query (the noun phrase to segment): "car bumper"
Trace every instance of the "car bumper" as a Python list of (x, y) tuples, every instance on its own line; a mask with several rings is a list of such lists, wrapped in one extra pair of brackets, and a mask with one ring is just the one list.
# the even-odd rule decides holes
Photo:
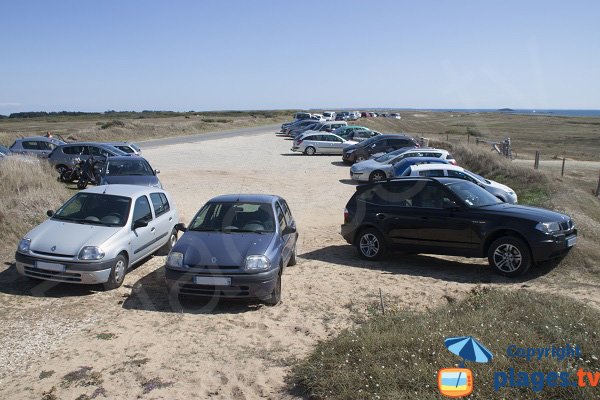
[(291, 148), (291, 151), (296, 152), (303, 152), (303, 150), (299, 147), (294, 146), (294, 147)]
[(342, 236), (346, 241), (346, 242), (350, 244), (354, 244), (354, 238), (356, 230), (356, 227), (352, 225), (348, 224), (342, 224), (341, 226), (341, 230), (340, 232)]
[[(265, 272), (250, 274), (207, 274), (206, 271), (179, 271), (165, 267), (165, 280), (170, 291), (185, 295), (204, 297), (211, 297), (241, 299), (245, 298), (252, 299), (265, 299), (269, 298), (275, 287), (277, 280), (279, 270), (275, 269)], [(203, 284), (197, 284), (193, 281), (195, 276), (202, 277), (211, 277), (228, 278), (231, 280), (231, 284), (227, 286), (222, 286)]]
[(342, 161), (346, 163), (354, 163), (354, 158), (355, 158), (353, 153), (343, 153), (342, 156)]
[[(98, 262), (65, 262), (26, 255), (16, 252), (15, 256), (17, 272), (21, 275), (33, 278), (58, 282), (84, 284), (92, 284), (107, 283), (115, 260), (109, 260)], [(65, 267), (58, 270), (50, 270), (43, 267), (38, 267), (38, 262), (54, 263), (59, 266), (61, 265)]]
[(575, 244), (577, 240), (577, 231), (575, 228), (573, 231), (566, 234), (546, 235), (547, 237), (540, 241), (530, 243), (533, 258), (535, 262), (545, 261), (560, 257), (568, 252)]
[(356, 172), (350, 171), (350, 176), (352, 180), (361, 181), (368, 181), (369, 179), (368, 175), (367, 173), (362, 171), (358, 172)]

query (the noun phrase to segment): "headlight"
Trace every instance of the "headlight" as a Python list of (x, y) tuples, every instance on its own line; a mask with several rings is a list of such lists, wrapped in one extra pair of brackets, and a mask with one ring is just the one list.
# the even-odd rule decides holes
[(545, 222), (543, 223), (539, 223), (536, 225), (536, 229), (541, 231), (545, 233), (552, 233), (558, 231), (560, 231), (560, 226), (558, 222)]
[(355, 150), (356, 149), (351, 149), (349, 150), (345, 150), (346, 153), (349, 154), (353, 153)]
[(95, 246), (87, 246), (83, 248), (82, 248), (78, 256), (79, 260), (98, 260), (102, 259), (105, 255), (104, 251), (100, 248)]
[(168, 267), (177, 268), (183, 268), (183, 253), (177, 252), (170, 252), (167, 258), (167, 259), (166, 263)]
[(23, 253), (29, 253), (30, 247), (31, 239), (27, 238), (24, 238), (19, 242), (18, 247), (18, 252)]
[(253, 255), (246, 257), (244, 268), (247, 271), (257, 271), (268, 270), (271, 265), (270, 260), (266, 256)]

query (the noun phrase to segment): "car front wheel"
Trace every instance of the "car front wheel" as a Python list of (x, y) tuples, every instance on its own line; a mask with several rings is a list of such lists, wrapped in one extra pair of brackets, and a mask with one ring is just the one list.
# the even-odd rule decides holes
[(489, 263), (495, 270), (498, 274), (510, 277), (515, 277), (526, 273), (532, 265), (532, 258), (528, 247), (526, 243), (520, 239), (512, 236), (505, 236), (494, 241), (491, 245), (488, 251), (488, 259)]
[(110, 273), (109, 280), (103, 285), (105, 290), (110, 290), (115, 289), (121, 286), (124, 280), (126, 274), (127, 266), (127, 261), (125, 257), (120, 253), (116, 258)]
[(359, 234), (356, 241), (356, 245), (360, 256), (368, 260), (378, 260), (384, 257), (388, 248), (382, 234), (378, 231), (374, 229), (366, 229)]
[(281, 271), (278, 275), (276, 283), (270, 297), (264, 301), (266, 305), (273, 306), (277, 305), (281, 300), (281, 295), (282, 273)]
[(314, 147), (309, 146), (309, 147), (306, 148), (304, 152), (306, 156), (307, 155), (314, 155), (316, 151)]
[(380, 181), (386, 179), (386, 176), (384, 172), (379, 170), (372, 172), (369, 178), (370, 183), (371, 182), (375, 182)]

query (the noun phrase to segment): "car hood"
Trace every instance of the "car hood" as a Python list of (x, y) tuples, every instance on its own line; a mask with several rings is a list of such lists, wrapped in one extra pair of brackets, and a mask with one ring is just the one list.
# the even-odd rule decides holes
[(514, 191), (509, 187), (500, 183), (490, 180), (486, 180), (489, 182), (489, 186), (493, 187), (494, 188), (502, 190), (506, 192), (510, 192), (514, 193)]
[(508, 216), (515, 217), (536, 222), (555, 222), (568, 221), (570, 216), (553, 211), (536, 207), (505, 203), (501, 203), (481, 208), (480, 210), (487, 212), (493, 212), (497, 213), (499, 212)]
[(82, 247), (87, 246), (101, 246), (123, 227), (110, 227), (98, 225), (84, 224), (67, 222), (48, 219), (29, 232), (26, 236), (31, 239), (30, 249), (39, 252), (52, 253), (73, 256), (77, 256)]
[(381, 163), (373, 159), (368, 159), (363, 161), (362, 161), (355, 164), (350, 168), (354, 171), (365, 170), (369, 170), (386, 166), (390, 166)]
[(159, 181), (157, 177), (153, 175), (146, 176), (133, 175), (129, 176), (102, 176), (102, 184), (123, 184), (145, 186), (151, 186), (158, 187)]
[(184, 265), (208, 266), (212, 265), (223, 266), (230, 266), (243, 267), (247, 255), (265, 255), (276, 233), (266, 233), (262, 234), (250, 233), (195, 232), (187, 230), (177, 242), (172, 251), (175, 252), (180, 252), (184, 254)]

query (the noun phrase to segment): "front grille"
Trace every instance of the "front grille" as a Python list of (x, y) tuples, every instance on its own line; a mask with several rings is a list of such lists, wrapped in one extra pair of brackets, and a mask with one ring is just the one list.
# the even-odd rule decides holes
[(561, 222), (560, 224), (561, 230), (566, 231), (568, 231), (572, 229), (573, 227), (573, 223), (571, 219), (570, 219), (566, 222)]
[(71, 259), (75, 257), (75, 255), (69, 255), (53, 253), (44, 252), (31, 250), (32, 254), (47, 256), (61, 258), (69, 258)]
[(225, 287), (209, 285), (201, 285), (191, 284), (187, 284), (179, 284), (179, 293), (185, 295), (189, 295), (217, 297), (246, 297), (250, 295), (249, 286), (233, 286)]
[(31, 277), (43, 279), (47, 279), (58, 280), (66, 282), (81, 282), (81, 274), (77, 273), (62, 272), (45, 270), (26, 266), (24, 269), (26, 275)]
[(190, 265), (189, 267), (193, 269), (204, 270), (228, 270), (239, 269), (239, 267), (237, 266), (233, 266), (213, 265)]

